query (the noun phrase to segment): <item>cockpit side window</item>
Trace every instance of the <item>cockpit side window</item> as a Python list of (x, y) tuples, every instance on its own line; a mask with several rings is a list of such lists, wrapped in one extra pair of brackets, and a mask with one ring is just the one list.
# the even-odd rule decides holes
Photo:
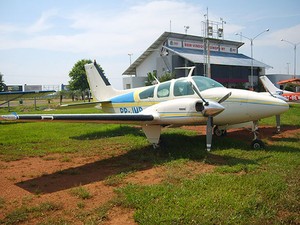
[(170, 94), (170, 82), (165, 82), (167, 83), (163, 83), (158, 86), (157, 93), (157, 97), (159, 98), (168, 97)]
[(154, 92), (155, 86), (151, 87), (139, 93), (140, 100), (141, 99), (153, 98), (154, 94)]
[(194, 93), (193, 89), (192, 88), (190, 83), (186, 80), (179, 80), (175, 82), (173, 92), (174, 96), (178, 96), (193, 95)]

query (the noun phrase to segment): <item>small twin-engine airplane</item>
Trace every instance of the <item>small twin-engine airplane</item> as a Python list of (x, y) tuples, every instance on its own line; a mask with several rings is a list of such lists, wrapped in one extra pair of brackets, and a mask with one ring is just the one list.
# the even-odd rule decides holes
[(162, 127), (189, 125), (206, 125), (206, 150), (211, 151), (212, 137), (213, 130), (216, 135), (222, 135), (226, 133), (226, 129), (236, 126), (242, 127), (247, 123), (251, 122), (254, 139), (252, 143), (252, 148), (262, 148), (263, 144), (257, 137), (256, 133), (257, 123), (259, 119), (275, 115), (279, 115), (288, 110), (289, 106), (286, 102), (269, 95), (264, 95), (251, 91), (236, 89), (230, 89), (211, 79), (203, 76), (191, 76), (195, 67), (191, 67), (188, 76), (145, 87), (125, 90), (118, 90), (114, 89), (95, 62), (90, 64), (85, 64), (85, 69), (92, 94), (95, 100), (94, 104), (100, 104), (105, 114), (58, 114), (46, 115), (42, 114), (12, 115), (6, 115), (2, 116), (3, 119), (12, 120), (52, 120), (75, 121), (94, 121), (106, 123), (117, 123), (140, 124), (148, 140), (154, 147), (158, 147)]
[[(265, 76), (261, 76), (260, 79), (263, 84), (264, 87), (271, 95), (278, 96), (276, 97), (280, 96), (284, 97), (286, 101), (291, 102), (300, 102), (300, 92), (293, 92), (279, 89)], [(285, 84), (289, 82), (295, 82), (300, 79), (294, 79), (284, 82), (279, 82), (277, 83), (284, 84)]]

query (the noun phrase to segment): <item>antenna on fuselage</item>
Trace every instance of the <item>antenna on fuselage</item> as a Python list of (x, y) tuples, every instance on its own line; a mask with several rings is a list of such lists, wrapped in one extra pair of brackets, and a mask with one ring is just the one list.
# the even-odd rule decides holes
[(196, 66), (193, 66), (189, 67), (177, 67), (174, 69), (189, 69), (190, 70), (187, 77), (191, 77)]
[(157, 79), (155, 75), (151, 73), (152, 76), (158, 84), (162, 83)]

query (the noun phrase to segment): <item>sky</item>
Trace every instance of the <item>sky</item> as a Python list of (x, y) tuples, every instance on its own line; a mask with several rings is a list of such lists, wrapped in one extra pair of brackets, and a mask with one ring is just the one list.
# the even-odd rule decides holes
[[(265, 30), (270, 29), (253, 40), (253, 54), (254, 58), (271, 66), (271, 69), (266, 70), (267, 74), (279, 73), (294, 74), (294, 48), (292, 44), (282, 41), (283, 39), (295, 44), (300, 42), (300, 0), (294, 0), (254, 0), (248, 1), (240, 0), (108, 0), (0, 0), (0, 72), (3, 76), (4, 82), (8, 85), (40, 84), (45, 85), (54, 85), (67, 84), (70, 79), (68, 75), (75, 63), (82, 59), (96, 59), (103, 69), (106, 75), (114, 87), (122, 90), (122, 74), (128, 67), (130, 63), (130, 55), (133, 63), (165, 30), (184, 34), (184, 26), (189, 26), (188, 34), (202, 36), (203, 22), (208, 8), (208, 19), (215, 21), (225, 20), (224, 33), (225, 39), (235, 41), (241, 41), (245, 43), (238, 51), (243, 54), (251, 56), (250, 40), (235, 34), (239, 33), (251, 39)], [(297, 74), (300, 74), (300, 43), (297, 52)]]

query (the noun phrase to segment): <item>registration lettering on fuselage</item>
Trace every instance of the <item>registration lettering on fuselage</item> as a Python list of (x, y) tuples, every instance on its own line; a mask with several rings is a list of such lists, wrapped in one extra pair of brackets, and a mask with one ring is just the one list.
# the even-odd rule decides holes
[(129, 113), (138, 113), (144, 110), (143, 109), (143, 108), (139, 106), (135, 106), (137, 107), (120, 107), (120, 113), (126, 113), (124, 114)]

